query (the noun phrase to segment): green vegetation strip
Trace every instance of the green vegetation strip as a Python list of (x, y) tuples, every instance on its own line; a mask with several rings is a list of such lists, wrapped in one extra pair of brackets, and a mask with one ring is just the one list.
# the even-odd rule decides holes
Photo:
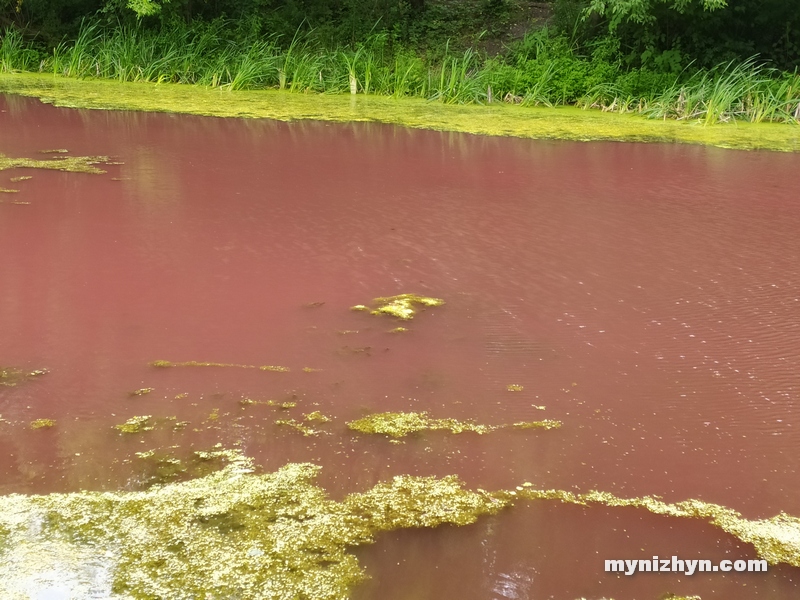
[(561, 427), (561, 422), (554, 420), (519, 422), (509, 425), (489, 425), (477, 424), (472, 421), (460, 421), (452, 418), (438, 419), (430, 418), (426, 412), (386, 412), (373, 414), (351, 422), (347, 423), (348, 429), (368, 434), (380, 434), (395, 438), (404, 437), (411, 434), (423, 431), (448, 430), (453, 433), (472, 432), (479, 434), (484, 434), (504, 428), (525, 429), (553, 429)]
[(639, 507), (657, 514), (706, 520), (753, 546), (766, 561), (800, 566), (800, 519), (783, 514), (768, 520), (749, 521), (731, 509), (694, 500), (669, 505), (656, 498), (624, 499), (599, 491), (581, 495), (555, 490), (534, 490), (529, 482), (511, 491), (490, 492), (465, 490), (457, 477), (398, 476), (363, 493), (350, 494), (342, 502), (332, 501), (314, 481), (321, 467), (309, 464), (290, 464), (271, 474), (255, 475), (252, 460), (232, 451), (227, 465), (217, 472), (189, 481), (155, 486), (144, 492), (86, 492), (38, 496), (14, 495), (0, 497), (0, 591), (3, 597), (21, 597), (22, 592), (46, 585), (56, 571), (60, 587), (69, 589), (71, 597), (159, 598), (165, 600), (193, 597), (218, 599), (303, 598), (338, 600), (348, 598), (350, 588), (366, 576), (349, 548), (372, 542), (376, 533), (397, 529), (471, 524), (481, 515), (496, 513), (520, 500), (556, 500), (573, 504)]
[[(0, 171), (15, 168), (28, 168), (54, 170), (69, 172), (79, 172), (95, 174), (102, 174), (107, 172), (95, 166), (97, 163), (104, 163), (109, 161), (109, 157), (103, 156), (76, 156), (64, 157), (48, 160), (41, 160), (25, 158), (13, 158), (0, 154)], [(27, 179), (30, 177), (16, 177), (11, 180), (22, 180)], [(0, 84), (0, 90), (2, 90), (2, 84)]]
[(637, 115), (582, 110), (574, 107), (545, 108), (517, 106), (497, 103), (488, 106), (447, 104), (415, 98), (393, 98), (364, 95), (297, 94), (272, 90), (232, 91), (174, 84), (129, 83), (95, 80), (77, 80), (41, 74), (0, 74), (0, 91), (34, 97), (57, 106), (97, 109), (136, 110), (230, 117), (268, 118), (288, 121), (303, 119), (345, 122), (366, 121), (397, 124), (409, 127), (486, 135), (575, 140), (603, 140), (694, 143), (731, 148), (800, 151), (800, 127), (768, 123), (748, 123), (742, 122), (707, 125), (684, 121), (647, 119)]

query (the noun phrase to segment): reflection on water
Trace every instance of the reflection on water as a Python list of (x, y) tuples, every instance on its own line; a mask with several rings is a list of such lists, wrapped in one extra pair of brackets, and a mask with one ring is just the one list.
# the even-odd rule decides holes
[[(30, 205), (0, 204), (0, 365), (50, 372), (0, 392), (0, 493), (139, 488), (154, 475), (136, 453), (170, 449), (182, 458), (217, 444), (240, 447), (268, 471), (297, 460), (324, 465), (320, 483), (336, 498), (399, 474), (460, 475), (470, 487), (511, 488), (526, 480), (543, 489), (606, 490), (623, 497), (657, 494), (670, 502), (693, 498), (732, 507), (751, 520), (800, 512), (798, 486), (800, 327), (798, 156), (684, 146), (526, 141), (408, 130), (373, 124), (281, 123), (65, 110), (7, 96), (0, 104), (0, 154), (32, 158), (49, 148), (69, 148), (71, 156), (111, 156), (104, 176), (19, 169), (0, 172), (0, 187), (20, 189), (13, 197)], [(620, 578), (602, 573), (603, 558), (677, 554), (693, 558), (753, 558), (752, 548), (700, 523), (675, 521), (630, 510), (538, 505), (514, 509), (470, 528), (389, 534), (359, 555), (373, 578), (354, 593), (360, 598), (656, 598), (669, 591), (711, 598), (796, 598), (798, 577), (792, 567), (777, 567), (767, 574)], [(501, 431), (485, 436), (430, 431), (396, 444), (351, 433), (344, 424), (372, 413), (403, 411), (489, 424), (554, 419), (565, 425), (553, 431)], [(353, 306), (407, 291), (446, 300), (441, 308), (423, 310), (410, 323), (348, 310)], [(289, 373), (247, 369), (156, 369), (154, 361), (288, 366)], [(332, 417), (314, 437), (274, 424), (316, 412)], [(152, 415), (159, 425), (141, 434), (125, 436), (112, 427), (138, 415)], [(31, 420), (55, 418), (56, 426), (32, 431)]]

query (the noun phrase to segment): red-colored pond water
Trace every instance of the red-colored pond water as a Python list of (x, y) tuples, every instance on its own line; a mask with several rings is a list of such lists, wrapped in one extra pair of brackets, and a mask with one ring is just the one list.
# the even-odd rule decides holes
[[(0, 196), (0, 364), (50, 372), (0, 393), (0, 493), (40, 493), (86, 489), (142, 489), (147, 473), (134, 452), (177, 445), (177, 452), (239, 445), (268, 471), (294, 460), (323, 464), (322, 484), (337, 498), (402, 473), (461, 476), (470, 487), (509, 488), (528, 480), (538, 488), (609, 491), (624, 497), (656, 494), (671, 502), (694, 498), (738, 509), (748, 519), (800, 513), (800, 235), (799, 155), (675, 145), (533, 141), (419, 131), (374, 124), (293, 123), (57, 109), (26, 98), (0, 97), (0, 154), (43, 159), (48, 148), (112, 158), (103, 175), (24, 169), (0, 171), (0, 187), (20, 190)], [(800, 570), (783, 566), (764, 573), (641, 574), (631, 577), (603, 573), (603, 559), (678, 555), (684, 558), (755, 558), (753, 548), (704, 523), (655, 516), (637, 509), (584, 508), (543, 502), (517, 507), (469, 527), (393, 533), (356, 552), (374, 579), (353, 592), (357, 599), (655, 599), (670, 591), (713, 599), (795, 599), (800, 593)], [(348, 432), (344, 423), (371, 411), (417, 411), (492, 424), (548, 418), (564, 422), (558, 430), (418, 435), (401, 444)], [(406, 291), (443, 298), (446, 306), (424, 310), (397, 335), (395, 319), (350, 311), (350, 306)], [(126, 437), (111, 427), (139, 414), (175, 418), (190, 424)], [(335, 419), (319, 428), (330, 434), (309, 438), (273, 422), (316, 410)], [(232, 368), (152, 368), (148, 363), (159, 360), (287, 366), (290, 373)], [(240, 404), (242, 398), (298, 402), (292, 409)], [(54, 428), (33, 430), (27, 424), (42, 417), (57, 420)]]

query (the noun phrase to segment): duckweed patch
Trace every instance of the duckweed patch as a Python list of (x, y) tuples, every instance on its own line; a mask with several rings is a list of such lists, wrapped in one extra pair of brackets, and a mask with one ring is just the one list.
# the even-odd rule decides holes
[(420, 307), (437, 307), (445, 304), (444, 300), (412, 294), (402, 294), (397, 296), (375, 298), (373, 301), (375, 308), (370, 308), (364, 305), (358, 305), (351, 307), (351, 310), (360, 311), (368, 311), (374, 315), (390, 315), (402, 320), (410, 320), (415, 316)]
[(483, 435), (503, 428), (530, 429), (553, 429), (561, 426), (561, 422), (553, 420), (521, 422), (510, 425), (489, 425), (477, 424), (470, 420), (466, 421), (460, 421), (452, 418), (436, 419), (429, 417), (427, 412), (387, 412), (373, 414), (347, 423), (348, 429), (368, 434), (380, 434), (395, 438), (403, 437), (423, 431), (447, 430), (456, 434), (468, 431)]
[(132, 417), (125, 422), (114, 426), (115, 429), (122, 433), (131, 434), (154, 430), (153, 429), (152, 422), (152, 415), (145, 415), (141, 416), (136, 416)]
[(95, 165), (107, 162), (109, 158), (105, 156), (75, 156), (54, 158), (54, 159), (43, 160), (24, 158), (13, 158), (0, 154), (0, 171), (16, 168), (28, 168), (54, 170), (69, 172), (75, 172), (95, 174), (102, 174), (106, 172)]
[(638, 115), (585, 110), (573, 107), (552, 108), (520, 106), (499, 102), (486, 106), (437, 103), (417, 98), (399, 98), (368, 95), (296, 94), (272, 90), (248, 91), (230, 91), (175, 84), (122, 83), (112, 81), (71, 79), (31, 73), (0, 74), (0, 91), (34, 97), (57, 106), (79, 108), (181, 113), (222, 117), (265, 118), (284, 120), (308, 119), (341, 122), (364, 121), (388, 123), (416, 128), (486, 135), (544, 139), (562, 139), (582, 141), (601, 140), (703, 144), (729, 148), (800, 151), (800, 130), (779, 124), (735, 122), (704, 126), (690, 121), (648, 119)]
[(52, 428), (56, 423), (56, 421), (52, 419), (43, 418), (34, 420), (30, 424), (30, 428), (33, 429)]
[(13, 367), (0, 367), (0, 385), (9, 387), (13, 387), (32, 378), (38, 377), (47, 373), (47, 369), (38, 369), (29, 371)]

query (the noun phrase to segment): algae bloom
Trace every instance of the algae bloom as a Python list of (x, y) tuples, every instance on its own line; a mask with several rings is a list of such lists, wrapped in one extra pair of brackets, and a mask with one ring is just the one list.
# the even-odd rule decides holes
[(340, 502), (333, 501), (313, 482), (320, 468), (310, 464), (290, 464), (273, 473), (255, 476), (251, 459), (241, 457), (219, 471), (192, 481), (155, 486), (146, 492), (87, 492), (41, 496), (10, 495), (0, 498), (0, 597), (16, 597), (25, 590), (48, 585), (55, 571), (76, 598), (183, 600), (187, 598), (226, 600), (296, 599), (337, 600), (348, 598), (351, 587), (366, 577), (350, 547), (372, 542), (375, 532), (403, 527), (433, 527), (446, 523), (462, 525), (474, 522), (480, 515), (498, 512), (505, 504), (488, 494), (464, 490), (458, 478), (397, 477), (362, 494), (352, 494)]
[(402, 320), (409, 320), (413, 318), (417, 312), (419, 306), (426, 307), (437, 307), (445, 304), (444, 300), (436, 298), (427, 297), (414, 294), (402, 294), (397, 296), (375, 298), (373, 301), (375, 308), (370, 308), (364, 305), (358, 305), (351, 307), (351, 310), (360, 311), (368, 311), (374, 315), (380, 315), (384, 314), (396, 317)]
[(466, 421), (460, 421), (452, 418), (436, 419), (429, 417), (427, 412), (386, 412), (373, 414), (347, 423), (349, 429), (363, 433), (372, 434), (381, 434), (395, 438), (404, 437), (411, 434), (423, 431), (446, 430), (456, 434), (468, 431), (480, 434), (484, 434), (501, 429), (512, 427), (518, 429), (553, 429), (561, 426), (561, 422), (553, 420), (520, 422), (509, 425), (489, 425), (477, 424), (470, 420)]

